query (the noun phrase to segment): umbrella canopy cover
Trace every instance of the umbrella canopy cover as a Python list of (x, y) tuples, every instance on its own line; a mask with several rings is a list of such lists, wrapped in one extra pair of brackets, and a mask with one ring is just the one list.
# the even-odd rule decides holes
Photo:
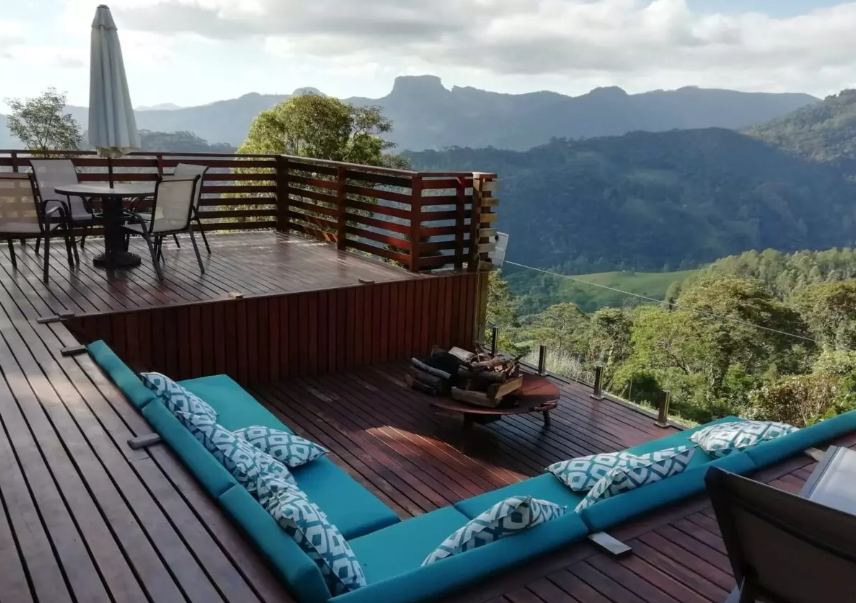
[(140, 144), (134, 112), (132, 107), (117, 28), (109, 8), (102, 4), (97, 9), (92, 27), (91, 46), (90, 103), (89, 124), (89, 142), (102, 156), (117, 157), (139, 148)]

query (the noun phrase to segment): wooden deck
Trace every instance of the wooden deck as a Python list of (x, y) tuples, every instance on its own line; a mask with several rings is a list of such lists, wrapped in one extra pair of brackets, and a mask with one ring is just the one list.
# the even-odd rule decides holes
[[(127, 438), (151, 432), (149, 426), (85, 354), (66, 358), (60, 350), (77, 342), (63, 323), (40, 324), (36, 319), (58, 310), (93, 313), (122, 308), (209, 299), (241, 286), (336, 287), (367, 270), (374, 278), (423, 278), (331, 250), (294, 245), (280, 235), (218, 235), (210, 270), (222, 275), (216, 285), (197, 277), (189, 248), (169, 252), (168, 274), (185, 273), (160, 287), (145, 266), (113, 280), (86, 265), (75, 278), (56, 255), (49, 287), (41, 284), (31, 246), (22, 253), (21, 271), (15, 274), (6, 255), (0, 255), (0, 601), (57, 603), (288, 602), (292, 599), (246, 540), (163, 444), (136, 453), (126, 445)], [(251, 386), (251, 393), (297, 431), (331, 448), (332, 458), (403, 517), (413, 516), (536, 474), (549, 462), (595, 451), (612, 451), (664, 435), (649, 417), (613, 401), (594, 402), (583, 385), (561, 382), (562, 398), (550, 429), (544, 431), (539, 416), (519, 416), (476, 428), (469, 456), (459, 451), (460, 419), (430, 412), (424, 397), (403, 387), (401, 363), (347, 369), (330, 376), (307, 377)], [(634, 547), (633, 556), (615, 562), (583, 542), (448, 597), (454, 603), (496, 601), (504, 603), (685, 603), (723, 601), (733, 583), (708, 502), (702, 497), (621, 527), (612, 534)], [(761, 478), (788, 490), (798, 489), (813, 467), (808, 457), (794, 459), (761, 474)], [(337, 266), (335, 276), (299, 266), (298, 254)], [(261, 255), (277, 255), (279, 268), (267, 266)], [(234, 256), (224, 250), (234, 244)]]
[(208, 234), (213, 253), (207, 255), (199, 239), (206, 272), (201, 275), (188, 238), (180, 236), (180, 250), (171, 239), (164, 243), (164, 282), (158, 281), (144, 242), (137, 238), (132, 241), (132, 250), (144, 259), (140, 267), (112, 272), (92, 266), (92, 258), (104, 250), (100, 238), (87, 239), (79, 267), (73, 271), (68, 268), (64, 247), (56, 242), (51, 246), (50, 283), (46, 286), (41, 279), (41, 256), (36, 256), (32, 241), (24, 245), (16, 244), (19, 272), (13, 272), (5, 240), (0, 247), (0, 263), (25, 296), (45, 305), (57, 313), (96, 314), (115, 311), (225, 299), (232, 293), (240, 293), (246, 296), (322, 290), (357, 285), (360, 281), (393, 282), (423, 278), (406, 270), (349, 252), (339, 251), (331, 245), (300, 236), (271, 231), (258, 231), (249, 233)]

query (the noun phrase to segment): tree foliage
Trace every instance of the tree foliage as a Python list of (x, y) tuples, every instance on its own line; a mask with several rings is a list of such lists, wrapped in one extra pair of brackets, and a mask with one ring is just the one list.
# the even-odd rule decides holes
[(336, 98), (315, 94), (308, 94), (293, 97), (259, 114), (252, 123), (247, 139), (239, 149), (239, 153), (283, 154), (367, 165), (407, 168), (406, 160), (389, 152), (396, 146), (382, 136), (392, 131), (392, 122), (383, 115), (379, 107), (357, 107), (346, 104)]
[(65, 111), (67, 94), (58, 92), (54, 88), (50, 88), (38, 96), (27, 99), (9, 98), (4, 101), (11, 109), (11, 113), (8, 117), (8, 127), (12, 135), (22, 141), (27, 148), (35, 152), (51, 150), (77, 150), (83, 141), (80, 127), (71, 114)]

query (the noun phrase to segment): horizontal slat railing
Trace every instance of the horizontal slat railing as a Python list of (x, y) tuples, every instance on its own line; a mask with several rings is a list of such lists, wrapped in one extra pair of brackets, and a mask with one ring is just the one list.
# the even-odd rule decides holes
[[(414, 272), (448, 269), (477, 269), (479, 259), (486, 259), (485, 240), (479, 234), (481, 228), (495, 220), (492, 208), (473, 203), (484, 183), (495, 181), (495, 175), (466, 172), (421, 172), (291, 156), (271, 155), (143, 152), (111, 160), (99, 157), (90, 151), (53, 151), (39, 156), (72, 157), (83, 182), (108, 182), (112, 176), (114, 182), (146, 182), (168, 173), (180, 162), (206, 165), (210, 168), (203, 187), (200, 214), (206, 230), (235, 230), (276, 229), (286, 232), (294, 232), (336, 245), (339, 249), (374, 256), (385, 261), (392, 261)], [(29, 171), (30, 151), (0, 151), (0, 171)]]

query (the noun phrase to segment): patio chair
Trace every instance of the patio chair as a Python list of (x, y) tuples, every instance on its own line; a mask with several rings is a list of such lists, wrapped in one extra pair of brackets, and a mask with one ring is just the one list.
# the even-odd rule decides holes
[(728, 600), (737, 603), (767, 602), (774, 603), (825, 603), (835, 601), (856, 601), (856, 516), (848, 514), (717, 468), (711, 468), (706, 475), (706, 484), (739, 589)]
[(6, 238), (13, 269), (17, 271), (17, 261), (15, 253), (14, 240), (30, 238), (44, 239), (43, 280), (48, 282), (50, 254), (50, 242), (57, 230), (62, 230), (66, 245), (69, 266), (74, 269), (75, 261), (70, 240), (67, 220), (68, 206), (66, 202), (61, 200), (52, 203), (41, 199), (38, 195), (34, 177), (30, 174), (13, 173), (0, 175), (0, 238)]
[(170, 177), (160, 178), (157, 182), (150, 212), (131, 214), (130, 223), (123, 226), (127, 234), (142, 236), (146, 242), (159, 279), (163, 281), (163, 274), (159, 263), (162, 258), (162, 244), (164, 236), (189, 233), (201, 272), (205, 272), (193, 231), (191, 219), (196, 190), (199, 185), (200, 176), (189, 178)]
[[(196, 176), (201, 177), (197, 187), (191, 216), (191, 220), (195, 221), (199, 227), (199, 231), (202, 237), (208, 254), (211, 255), (211, 250), (201, 223), (198, 212), (202, 191), (205, 176), (209, 168), (202, 165), (180, 163), (176, 165), (173, 175), (166, 178), (192, 178)], [(142, 211), (138, 214), (147, 219), (148, 211)], [(176, 235), (172, 235), (176, 244), (180, 249), (180, 244)]]
[[(69, 214), (67, 220), (69, 226), (82, 228), (83, 232), (80, 242), (81, 250), (85, 245), (85, 241), (90, 227), (96, 224), (97, 220), (88, 200), (83, 197), (60, 195), (55, 192), (55, 187), (64, 184), (75, 184), (79, 182), (78, 174), (71, 159), (31, 159), (30, 162), (33, 168), (40, 197), (50, 208), (51, 204), (64, 203)], [(37, 252), (41, 241), (37, 241)]]

